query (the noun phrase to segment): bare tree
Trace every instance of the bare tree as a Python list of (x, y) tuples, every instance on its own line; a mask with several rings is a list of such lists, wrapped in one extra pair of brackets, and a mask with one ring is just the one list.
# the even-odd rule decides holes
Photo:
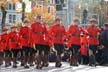
[(99, 15), (100, 19), (101, 20), (99, 20), (101, 25), (107, 22), (108, 22), (108, 2), (106, 2), (103, 0), (96, 6), (96, 13)]

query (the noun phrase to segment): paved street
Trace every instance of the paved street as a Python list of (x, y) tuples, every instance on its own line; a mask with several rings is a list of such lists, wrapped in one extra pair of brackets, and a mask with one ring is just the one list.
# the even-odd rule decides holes
[(0, 72), (108, 72), (108, 67), (102, 66), (93, 67), (82, 65), (81, 65), (78, 67), (71, 67), (67, 64), (69, 63), (63, 63), (63, 66), (60, 68), (56, 68), (54, 67), (54, 63), (50, 63), (49, 67), (45, 68), (41, 69), (43, 70), (38, 70), (34, 68), (36, 67), (32, 67), (28, 69), (24, 69), (23, 67), (19, 67), (16, 69), (10, 68), (12, 67), (6, 68), (5, 68), (2, 66), (0, 70)]

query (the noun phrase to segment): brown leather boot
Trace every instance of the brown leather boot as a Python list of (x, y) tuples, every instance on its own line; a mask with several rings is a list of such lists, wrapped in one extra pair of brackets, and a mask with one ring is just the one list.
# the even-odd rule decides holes
[(0, 56), (0, 65), (4, 64), (3, 63), (3, 57)]
[(17, 65), (16, 58), (13, 58), (13, 68), (17, 68)]
[(94, 55), (90, 55), (92, 56), (89, 56), (89, 66), (96, 66), (95, 56)]
[(9, 67), (10, 65), (9, 66), (9, 62), (8, 58), (5, 58), (5, 67)]
[(70, 66), (73, 66), (74, 62), (73, 64), (74, 57), (72, 56), (71, 56), (70, 61)]
[(78, 59), (77, 54), (74, 54), (73, 57), (73, 66), (78, 66)]
[(48, 65), (49, 59), (48, 55), (44, 55), (43, 60), (43, 65), (44, 67), (48, 67), (49, 63)]
[(11, 57), (7, 57), (6, 59), (5, 57), (5, 67), (7, 67), (11, 66), (11, 59), (12, 61)]
[(56, 57), (56, 63), (55, 67), (61, 67), (62, 66), (61, 61), (61, 55), (59, 53)]
[(42, 55), (38, 55), (37, 58), (37, 64), (36, 68), (38, 69), (42, 69), (43, 66), (42, 61)]
[(23, 55), (22, 57), (21, 55), (21, 66), (24, 66), (25, 65), (25, 61), (23, 60), (25, 60)]
[(29, 65), (32, 66), (34, 66), (33, 62), (35, 62), (35, 57), (33, 56), (31, 57), (30, 57), (29, 61)]
[(27, 64), (29, 60), (29, 57), (26, 57), (24, 58), (25, 60), (24, 59), (25, 63), (24, 68), (29, 68), (29, 66)]

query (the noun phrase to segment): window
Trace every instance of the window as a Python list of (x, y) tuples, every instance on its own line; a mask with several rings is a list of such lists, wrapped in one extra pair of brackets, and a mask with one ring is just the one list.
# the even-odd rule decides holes
[(11, 10), (12, 5), (10, 3), (9, 6), (9, 10)]
[(56, 5), (57, 4), (60, 4), (60, 0), (55, 0)]
[(56, 10), (59, 11), (63, 9), (64, 0), (55, 0), (56, 6)]
[(15, 8), (15, 4), (13, 4), (13, 10), (17, 9)]
[(16, 15), (11, 15), (10, 13), (9, 18), (9, 23), (16, 23)]
[(13, 15), (13, 23), (16, 23), (16, 15)]
[(12, 23), (12, 15), (9, 15), (9, 23)]

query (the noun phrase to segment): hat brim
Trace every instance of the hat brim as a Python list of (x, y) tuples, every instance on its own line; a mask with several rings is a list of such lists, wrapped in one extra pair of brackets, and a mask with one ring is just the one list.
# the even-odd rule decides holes
[(8, 29), (4, 29), (1, 31), (8, 31)]
[(25, 21), (22, 23), (26, 24), (27, 23), (31, 23), (29, 21)]
[(11, 27), (11, 29), (18, 28), (15, 26), (13, 27)]

